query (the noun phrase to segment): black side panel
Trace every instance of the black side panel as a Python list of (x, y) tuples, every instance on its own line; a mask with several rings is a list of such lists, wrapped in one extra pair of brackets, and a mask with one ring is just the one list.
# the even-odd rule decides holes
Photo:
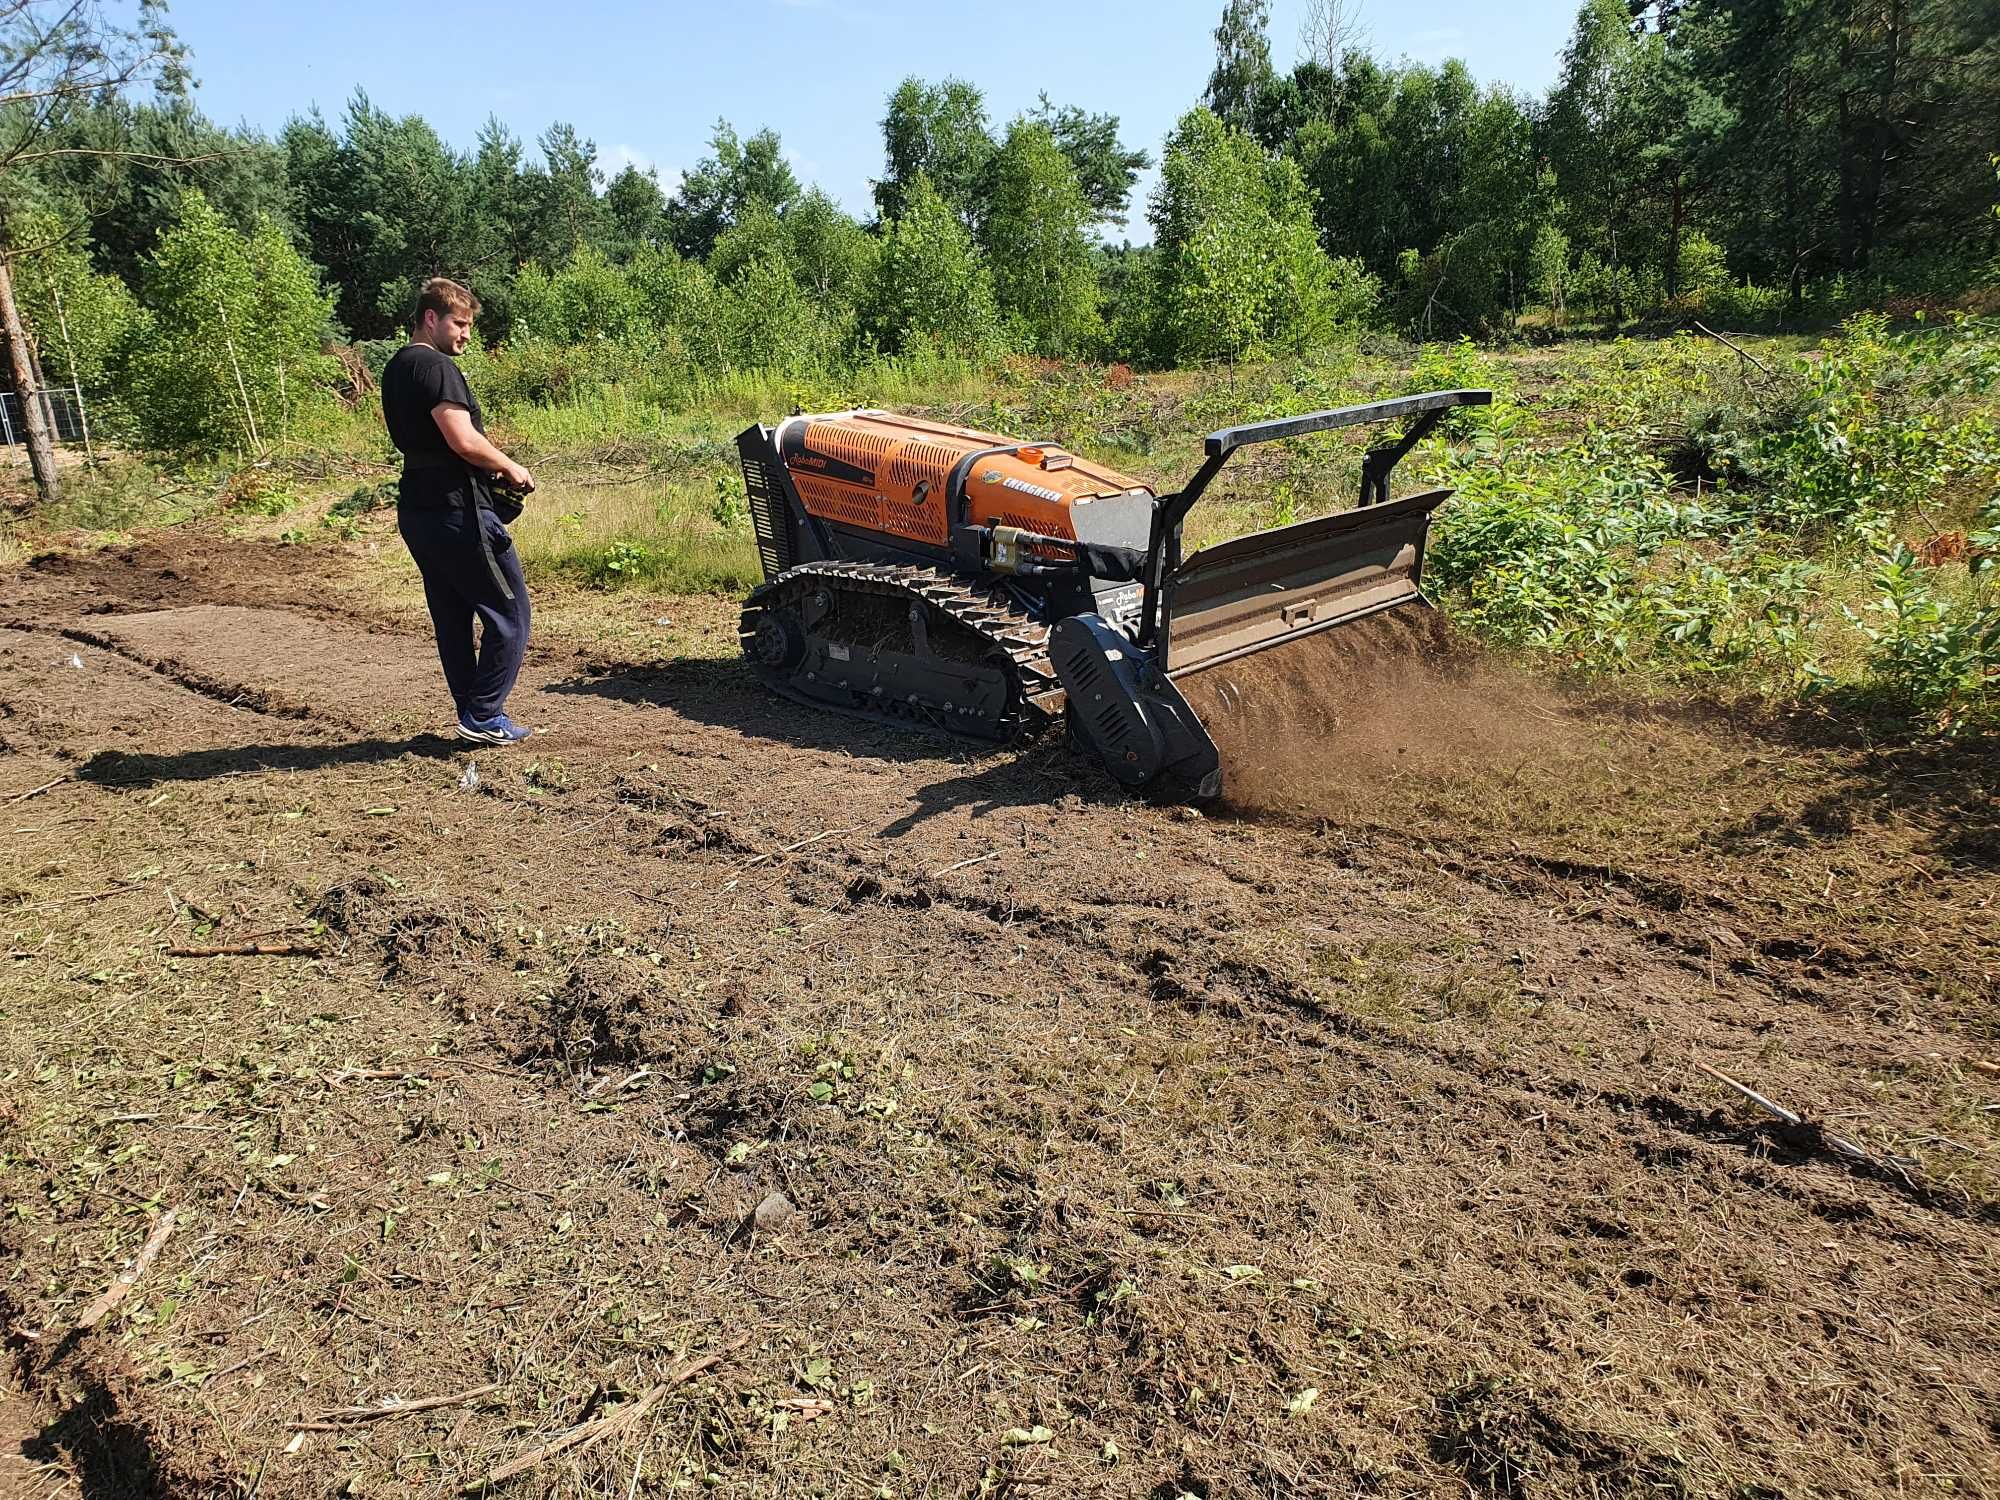
[(771, 429), (755, 424), (738, 435), (737, 445), (761, 563), (767, 582), (802, 563), (836, 559), (831, 541), (817, 521), (806, 512), (777, 453)]

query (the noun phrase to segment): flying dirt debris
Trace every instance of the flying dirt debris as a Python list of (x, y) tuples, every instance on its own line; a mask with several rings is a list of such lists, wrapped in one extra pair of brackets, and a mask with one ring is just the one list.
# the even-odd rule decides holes
[[(1490, 403), (1491, 391), (1455, 389), (1228, 428), (1205, 438), (1205, 461), (1181, 491), (1166, 495), (1060, 448), (872, 410), (793, 416), (775, 427), (751, 426), (737, 439), (766, 582), (747, 597), (740, 627), (746, 654), (768, 687), (802, 704), (990, 743), (1033, 735), (1066, 707), (1071, 730), (1123, 785), (1165, 798), (1208, 799), (1222, 792), (1221, 755), (1180, 684), (1217, 666), (1397, 607), (1429, 608), (1418, 587), (1431, 512), (1451, 494), (1445, 488), (1390, 498), (1391, 471), (1454, 407)], [(1232, 454), (1252, 444), (1383, 421), (1400, 429), (1366, 452), (1356, 508), (1213, 545), (1182, 559), (1182, 522)]]

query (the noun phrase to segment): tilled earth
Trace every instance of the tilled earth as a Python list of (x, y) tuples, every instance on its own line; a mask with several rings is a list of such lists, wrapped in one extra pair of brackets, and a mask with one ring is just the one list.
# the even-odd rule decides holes
[[(471, 754), (439, 736), (441, 681), (403, 580), (378, 606), (343, 553), (232, 542), (188, 528), (126, 551), (44, 558), (0, 576), (0, 973), (0, 1320), (41, 1432), (20, 1446), (53, 1493), (117, 1496), (667, 1492), (849, 1496), (1813, 1495), (2000, 1491), (2000, 1069), (1995, 1062), (1997, 756), (1992, 743), (1872, 747), (1819, 724), (1581, 702), (1485, 668), (1399, 677), (1347, 642), (1314, 664), (1258, 664), (1234, 738), (1251, 804), (1199, 814), (1126, 800), (1061, 740), (981, 758), (771, 701), (728, 659), (620, 661), (574, 632), (536, 648), (514, 711), (549, 732), (525, 749)], [(127, 1295), (89, 1329), (78, 1325), (171, 1210), (175, 1221)], [(1268, 711), (1290, 671), (1323, 709)], [(726, 640), (727, 601), (672, 600)], [(1804, 1117), (1781, 1123), (1699, 1064)]]

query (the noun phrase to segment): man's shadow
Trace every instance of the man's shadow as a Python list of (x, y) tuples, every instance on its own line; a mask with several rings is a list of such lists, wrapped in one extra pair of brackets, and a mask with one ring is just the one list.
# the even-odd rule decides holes
[(433, 732), (402, 739), (373, 738), (330, 745), (281, 744), (194, 750), (165, 754), (107, 750), (94, 754), (76, 771), (77, 780), (109, 787), (143, 787), (164, 782), (199, 781), (270, 772), (313, 771), (337, 766), (390, 761), (409, 754), (439, 760), (471, 748)]

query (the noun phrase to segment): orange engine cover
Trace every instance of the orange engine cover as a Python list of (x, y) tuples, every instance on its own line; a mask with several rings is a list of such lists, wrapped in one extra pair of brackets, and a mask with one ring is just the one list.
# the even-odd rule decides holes
[(1150, 501), (1153, 492), (1144, 484), (1049, 444), (1030, 445), (989, 433), (874, 410), (794, 417), (778, 427), (776, 447), (806, 510), (820, 519), (945, 552), (953, 525), (1007, 525), (1065, 540), (1078, 538), (1076, 509), (1099, 500), (1130, 496)]

